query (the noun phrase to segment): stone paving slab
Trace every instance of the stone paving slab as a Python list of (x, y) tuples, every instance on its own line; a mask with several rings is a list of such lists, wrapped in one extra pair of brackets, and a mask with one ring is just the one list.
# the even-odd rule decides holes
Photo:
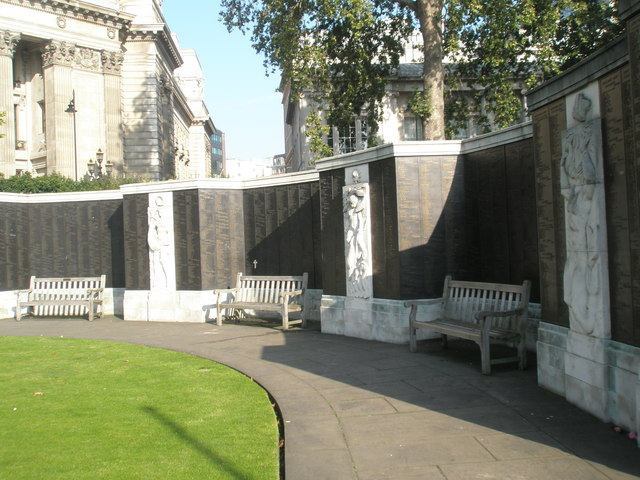
[(497, 366), (489, 377), (480, 374), (479, 355), (474, 344), (452, 342), (448, 353), (431, 344), (422, 344), (418, 353), (409, 353), (407, 345), (393, 345), (323, 334), (313, 330), (284, 330), (262, 326), (140, 322), (127, 322), (111, 317), (90, 322), (76, 319), (50, 319), (0, 320), (0, 335), (61, 336), (119, 341), (186, 352), (223, 363), (246, 374), (266, 388), (277, 402), (283, 416), (285, 435), (285, 470), (287, 480), (403, 480), (422, 479), (445, 480), (493, 479), (500, 480), (611, 480), (640, 478), (640, 451), (634, 443), (560, 397), (537, 386), (535, 367), (521, 373), (510, 365)]

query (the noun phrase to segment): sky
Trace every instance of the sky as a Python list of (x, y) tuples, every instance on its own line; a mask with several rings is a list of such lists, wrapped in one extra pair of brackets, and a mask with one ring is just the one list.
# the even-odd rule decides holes
[(218, 129), (224, 132), (227, 158), (245, 160), (269, 157), (284, 153), (284, 138), (282, 100), (281, 94), (277, 90), (280, 79), (279, 74), (271, 74), (267, 78), (262, 56), (256, 53), (251, 44), (250, 36), (235, 31), (230, 34), (220, 19), (220, 2), (216, 0), (163, 0), (162, 5), (163, 14), (170, 30), (178, 36), (181, 49), (195, 49), (204, 73), (205, 89), (205, 101), (211, 118)]

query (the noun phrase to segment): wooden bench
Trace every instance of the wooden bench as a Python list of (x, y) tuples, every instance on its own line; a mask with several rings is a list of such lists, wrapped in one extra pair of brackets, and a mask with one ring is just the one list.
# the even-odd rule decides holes
[(41, 278), (34, 276), (30, 277), (30, 286), (28, 290), (17, 290), (16, 320), (20, 322), (23, 307), (30, 308), (33, 315), (38, 316), (52, 315), (59, 316), (81, 316), (88, 312), (88, 318), (91, 322), (94, 317), (94, 308), (99, 317), (103, 315), (103, 296), (106, 280), (106, 274), (98, 277)]
[[(305, 293), (309, 276), (306, 272), (301, 276), (248, 276), (238, 272), (236, 287), (229, 289), (218, 289), (213, 291), (217, 296), (216, 304), (217, 308), (217, 325), (222, 325), (222, 309), (270, 311), (278, 311), (281, 315), (284, 329), (288, 329), (290, 325), (301, 323), (304, 328), (306, 321), (303, 310)], [(289, 312), (302, 312), (302, 318), (294, 321), (289, 320)], [(232, 300), (223, 301), (222, 296), (232, 294)]]
[[(411, 308), (409, 318), (410, 350), (415, 353), (417, 347), (417, 329), (423, 329), (442, 334), (443, 346), (447, 347), (447, 336), (451, 336), (471, 340), (479, 345), (481, 352), (482, 373), (489, 376), (492, 364), (505, 363), (518, 361), (520, 370), (526, 368), (525, 330), (530, 292), (530, 281), (524, 281), (522, 285), (514, 285), (460, 281), (456, 281), (447, 276), (444, 283), (443, 297), (439, 299), (405, 301), (405, 306)], [(491, 359), (490, 350), (491, 343), (505, 344), (516, 349), (517, 355), (513, 357)], [(417, 320), (418, 306), (440, 304), (440, 310), (437, 318), (430, 321)]]

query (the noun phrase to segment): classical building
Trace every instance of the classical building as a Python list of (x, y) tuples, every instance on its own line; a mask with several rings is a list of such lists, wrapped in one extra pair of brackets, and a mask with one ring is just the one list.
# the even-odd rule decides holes
[[(409, 104), (415, 92), (423, 90), (420, 36), (417, 34), (408, 39), (405, 53), (397, 70), (388, 79), (385, 96), (382, 102), (383, 112), (375, 138), (371, 138), (371, 131), (364, 119), (356, 118), (349, 127), (339, 128), (332, 126), (326, 140), (335, 155), (366, 149), (368, 146), (405, 141), (418, 141), (423, 140), (421, 119), (411, 111)], [(297, 171), (312, 168), (315, 158), (309, 148), (309, 140), (306, 135), (306, 117), (312, 111), (319, 108), (309, 95), (292, 100), (288, 86), (283, 87), (283, 101), (285, 125), (285, 157), (288, 171)], [(471, 112), (464, 126), (458, 126), (449, 139), (465, 139), (496, 130), (492, 117), (484, 112)], [(450, 98), (470, 96), (472, 91), (470, 87), (472, 80), (459, 78), (461, 84), (454, 90), (448, 90), (446, 94)], [(522, 100), (523, 104), (522, 114), (519, 122), (525, 121), (524, 83), (514, 78), (512, 87)], [(489, 128), (481, 127), (476, 120), (481, 114), (489, 119)], [(445, 68), (449, 75), (455, 75), (453, 63), (446, 63)]]
[(79, 179), (88, 174), (87, 164), (100, 152), (115, 174), (141, 177), (152, 180), (175, 178), (202, 178), (211, 175), (211, 136), (215, 129), (204, 104), (202, 71), (194, 51), (180, 49), (163, 16), (161, 0), (95, 0), (91, 2), (46, 0), (0, 0), (0, 111), (6, 111), (5, 122), (0, 128), (0, 172), (7, 176), (22, 172), (38, 174), (57, 172), (67, 177)]

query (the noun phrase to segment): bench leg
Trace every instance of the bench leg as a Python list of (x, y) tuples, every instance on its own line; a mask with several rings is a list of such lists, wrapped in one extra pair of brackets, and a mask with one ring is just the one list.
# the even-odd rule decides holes
[(288, 306), (286, 302), (286, 300), (284, 304), (283, 303), (282, 314), (283, 328), (284, 330), (288, 330), (289, 326), (288, 321)]
[(526, 345), (524, 339), (523, 339), (519, 341), (518, 348), (517, 347), (518, 352), (519, 364), (519, 369), (524, 371), (527, 367), (527, 356)]
[(443, 348), (446, 349), (448, 348), (448, 335), (444, 334), (441, 334), (441, 339)]
[(409, 340), (410, 352), (416, 353), (417, 349), (417, 329), (411, 324), (410, 323), (409, 334)]
[(91, 297), (89, 300), (88, 316), (88, 320), (91, 321), (93, 321), (94, 317), (94, 305), (93, 300)]
[(217, 309), (217, 317), (216, 324), (219, 326), (223, 325), (222, 324), (222, 310), (218, 304)]
[(22, 310), (19, 301), (16, 308), (16, 321), (21, 321)]
[(490, 345), (490, 342), (488, 338), (482, 339), (480, 344), (479, 344), (481, 352), (481, 363), (482, 373), (485, 375), (490, 375), (491, 371)]

